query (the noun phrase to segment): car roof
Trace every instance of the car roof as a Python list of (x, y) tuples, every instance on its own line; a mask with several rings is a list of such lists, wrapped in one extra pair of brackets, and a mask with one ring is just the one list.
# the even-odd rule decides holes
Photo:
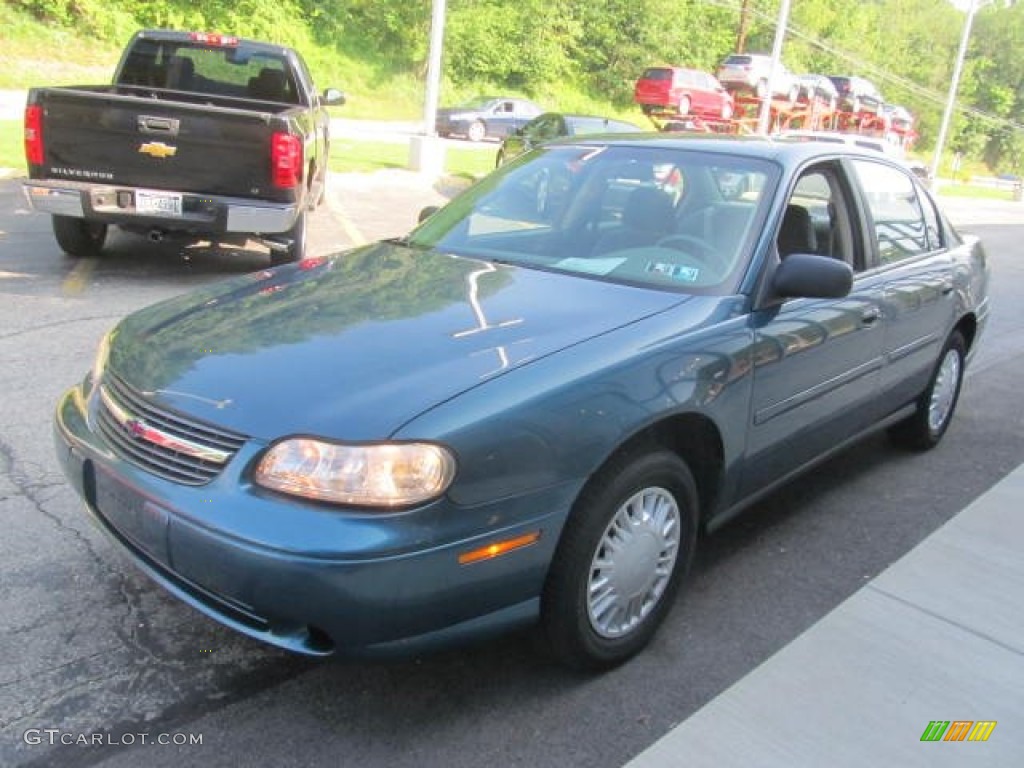
[(798, 164), (818, 158), (822, 159), (843, 155), (889, 160), (897, 167), (903, 167), (896, 158), (884, 153), (847, 143), (836, 143), (825, 141), (789, 140), (779, 137), (743, 136), (708, 134), (669, 134), (648, 132), (612, 138), (593, 138), (587, 137), (563, 140), (551, 143), (565, 144), (609, 146), (650, 146), (669, 149), (679, 149), (717, 154), (728, 154), (772, 160), (784, 165)]

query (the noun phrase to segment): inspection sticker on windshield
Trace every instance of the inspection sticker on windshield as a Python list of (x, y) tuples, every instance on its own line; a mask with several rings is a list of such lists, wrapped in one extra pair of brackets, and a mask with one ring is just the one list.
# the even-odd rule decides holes
[(659, 275), (686, 282), (695, 282), (699, 279), (700, 270), (696, 268), (676, 264), (652, 261), (647, 263), (644, 272)]

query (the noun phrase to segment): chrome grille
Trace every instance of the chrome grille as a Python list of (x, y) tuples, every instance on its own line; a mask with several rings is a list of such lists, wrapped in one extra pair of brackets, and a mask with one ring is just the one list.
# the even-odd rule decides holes
[(245, 441), (245, 437), (189, 418), (181, 414), (160, 408), (108, 372), (104, 377), (100, 389), (100, 403), (98, 411), (98, 428), (119, 456), (154, 474), (177, 483), (188, 485), (201, 485), (213, 480)]

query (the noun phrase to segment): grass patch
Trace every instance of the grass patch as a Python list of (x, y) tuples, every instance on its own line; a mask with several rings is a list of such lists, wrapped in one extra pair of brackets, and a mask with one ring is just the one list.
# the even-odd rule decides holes
[(24, 175), (26, 168), (24, 157), (23, 120), (0, 120), (0, 169), (13, 170), (20, 175)]
[(939, 196), (968, 198), (1001, 200), (1012, 201), (1014, 192), (1010, 189), (978, 185), (955, 183), (941, 184), (936, 191)]
[[(329, 169), (336, 172), (371, 172), (385, 169), (408, 168), (410, 151), (407, 143), (375, 142), (335, 136), (332, 140), (329, 161)], [(496, 145), (491, 149), (446, 147), (445, 158), (445, 171), (447, 175), (471, 179), (480, 178), (494, 168)]]

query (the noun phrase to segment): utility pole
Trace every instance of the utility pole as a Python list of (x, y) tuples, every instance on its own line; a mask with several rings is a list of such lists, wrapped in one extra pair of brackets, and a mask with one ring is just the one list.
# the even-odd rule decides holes
[(738, 32), (735, 47), (735, 52), (742, 53), (745, 51), (747, 37), (750, 25), (750, 13), (752, 0), (742, 0), (740, 11), (740, 16)]
[(967, 17), (964, 27), (955, 64), (947, 100), (940, 127), (931, 168), (931, 176), (938, 184), (938, 172), (943, 150), (956, 101), (956, 95), (963, 66), (974, 16), (979, 6), (979, 0), (970, 0), (967, 12)]
[(421, 134), (410, 136), (409, 153), (409, 167), (431, 177), (441, 176), (444, 169), (445, 148), (442, 140), (436, 134), (436, 117), (440, 86), (444, 28), (445, 24), (446, 0), (432, 0), (432, 12), (423, 118), (424, 125)]
[(790, 0), (782, 0), (776, 24), (776, 30), (771, 57), (771, 66), (767, 86), (767, 93), (762, 101), (760, 109), (757, 132), (761, 135), (767, 135), (771, 114), (771, 105), (773, 98), (776, 78), (780, 65), (781, 51), (786, 31), (790, 6)]

